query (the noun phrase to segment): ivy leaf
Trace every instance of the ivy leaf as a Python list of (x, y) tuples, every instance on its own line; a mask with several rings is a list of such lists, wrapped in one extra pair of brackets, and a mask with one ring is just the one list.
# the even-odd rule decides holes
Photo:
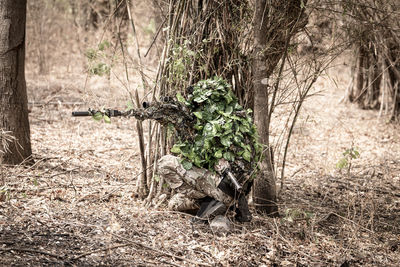
[(224, 102), (218, 102), (217, 105), (217, 110), (223, 112), (225, 111), (225, 106)]
[(203, 119), (202, 112), (200, 112), (196, 111), (198, 112), (193, 112), (194, 115), (199, 119)]
[(176, 97), (178, 101), (178, 102), (182, 103), (186, 103), (186, 100), (185, 99), (179, 91), (176, 95)]
[(103, 114), (101, 112), (97, 112), (92, 116), (94, 120), (99, 121), (103, 118)]
[(216, 136), (217, 132), (216, 126), (209, 122), (204, 126), (203, 135), (208, 137), (212, 137)]
[(227, 135), (229, 136), (222, 136), (220, 140), (221, 140), (221, 144), (226, 147), (230, 147), (232, 143), (231, 138), (231, 136)]
[(249, 133), (250, 131), (249, 125), (245, 123), (241, 124), (240, 123), (239, 128), (240, 132), (246, 134), (244, 133)]
[(181, 145), (177, 144), (176, 144), (171, 148), (170, 152), (171, 150), (171, 153), (175, 153), (178, 154), (182, 152), (181, 149)]
[(194, 159), (194, 164), (199, 167), (202, 167), (202, 163), (205, 161), (203, 160), (198, 156), (197, 155)]
[(225, 159), (232, 162), (233, 161), (235, 160), (234, 154), (232, 152), (228, 151), (223, 154), (224, 159)]
[(106, 115), (104, 115), (103, 118), (104, 118), (104, 122), (107, 123), (111, 123), (111, 121), (110, 117), (109, 117)]
[(225, 101), (226, 99), (227, 104), (229, 104), (236, 98), (231, 90), (229, 90), (227, 94), (224, 95)]
[(205, 101), (206, 99), (207, 101), (207, 97), (203, 95), (202, 95), (195, 97), (193, 100), (194, 102), (201, 103)]
[(245, 150), (243, 154), (242, 155), (243, 159), (244, 159), (249, 162), (251, 161), (251, 154), (249, 150)]
[(233, 107), (234, 106), (230, 105), (226, 107), (225, 112), (225, 113), (229, 115), (230, 114), (233, 112)]
[(182, 165), (185, 170), (190, 170), (193, 166), (193, 165), (190, 161), (183, 159), (181, 162)]
[(219, 159), (222, 158), (223, 154), (222, 155), (222, 150), (220, 149), (221, 150), (217, 150), (214, 154), (215, 158)]

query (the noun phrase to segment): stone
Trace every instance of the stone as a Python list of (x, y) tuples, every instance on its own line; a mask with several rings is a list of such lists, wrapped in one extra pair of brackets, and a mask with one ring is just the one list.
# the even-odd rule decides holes
[(211, 221), (210, 226), (213, 232), (216, 233), (227, 233), (232, 231), (233, 229), (232, 223), (229, 220), (229, 219), (224, 216), (220, 215), (218, 215)]

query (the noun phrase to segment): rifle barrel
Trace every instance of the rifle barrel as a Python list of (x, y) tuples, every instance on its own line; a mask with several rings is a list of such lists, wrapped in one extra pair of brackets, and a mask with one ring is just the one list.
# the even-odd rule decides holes
[(72, 114), (72, 116), (80, 117), (81, 116), (92, 116), (92, 113), (88, 111), (73, 111)]

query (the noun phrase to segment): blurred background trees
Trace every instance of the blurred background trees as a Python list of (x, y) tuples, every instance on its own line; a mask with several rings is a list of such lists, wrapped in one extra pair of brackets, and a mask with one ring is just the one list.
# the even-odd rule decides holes
[(344, 25), (349, 38), (353, 44), (354, 58), (352, 63), (353, 79), (348, 91), (348, 98), (350, 102), (355, 102), (363, 109), (379, 109), (381, 113), (390, 114), (388, 119), (392, 121), (398, 121), (400, 112), (400, 93), (399, 89), (400, 75), (400, 23), (399, 19), (400, 13), (400, 2), (396, 0), (379, 1), (365, 0), (363, 1), (350, 1), (342, 3), (343, 17)]

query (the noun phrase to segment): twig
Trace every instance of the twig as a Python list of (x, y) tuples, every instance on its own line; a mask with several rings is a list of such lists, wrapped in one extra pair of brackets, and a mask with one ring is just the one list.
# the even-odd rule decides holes
[(123, 237), (113, 233), (110, 233), (111, 235), (115, 237), (123, 240), (129, 243), (137, 245), (142, 247), (156, 252), (170, 257), (174, 258), (191, 263), (195, 265), (206, 266), (212, 266), (212, 265), (205, 263), (200, 262), (191, 260), (186, 258), (169, 253), (143, 244), (139, 242)]
[[(139, 144), (141, 159), (142, 175), (140, 180), (139, 178), (138, 189), (139, 197), (143, 198), (147, 195), (148, 191), (147, 184), (147, 163), (145, 153), (144, 143), (143, 130), (142, 122), (138, 121), (137, 120), (136, 125), (138, 136)], [(146, 82), (144, 74), (143, 69), (140, 53), (140, 49), (138, 39), (136, 33), (135, 25), (132, 18), (130, 8), (130, 0), (125, 0), (128, 16), (136, 42), (137, 54), (139, 61), (139, 70), (141, 77), (144, 90), (146, 93)], [(138, 108), (140, 107), (140, 103), (139, 96), (137, 88), (135, 91), (135, 101)], [(129, 78), (126, 63), (125, 64), (126, 74), (128, 82), (129, 87)]]
[(87, 103), (83, 102), (61, 102), (63, 101), (55, 102), (41, 102), (31, 101), (27, 103), (29, 104), (28, 105), (36, 106), (40, 106), (55, 105), (84, 105)]
[(100, 252), (101, 252), (118, 248), (123, 247), (129, 246), (132, 244), (118, 244), (120, 245), (115, 245), (113, 246), (100, 249), (94, 250), (89, 252), (83, 253), (70, 259), (72, 261), (74, 261), (83, 257), (90, 256), (88, 255), (94, 254)]
[(165, 18), (163, 22), (160, 25), (149, 47), (144, 56), (145, 57), (146, 57), (153, 46), (162, 28), (165, 23), (167, 18)]
[(14, 247), (10, 248), (0, 248), (1, 251), (6, 251), (4, 252), (12, 251), (29, 252), (33, 253), (37, 253), (53, 257), (57, 258), (64, 261), (64, 257), (45, 251), (41, 250), (37, 250), (25, 248), (17, 248)]
[(331, 212), (323, 218), (317, 222), (318, 224), (323, 221), (327, 219), (330, 215), (334, 215), (342, 219), (346, 220), (363, 229), (366, 231), (371, 232), (369, 233), (375, 234), (375, 232), (359, 224), (352, 220), (338, 214), (334, 212)]
[(70, 173), (78, 169), (80, 169), (80, 167), (75, 167), (75, 168), (68, 170), (66, 170), (62, 172), (54, 174), (48, 177), (49, 178), (54, 178), (54, 177), (68, 173)]
[(142, 247), (156, 252), (167, 256), (191, 263), (195, 265), (206, 266), (214, 266), (209, 264), (195, 261), (182, 257), (175, 255), (171, 253), (160, 250), (143, 244), (137, 241), (132, 240), (118, 235), (107, 231), (103, 228), (98, 226), (99, 225), (86, 224), (78, 222), (79, 223), (73, 222), (66, 222), (66, 224), (72, 225), (76, 225), (92, 227), (96, 228), (117, 238), (124, 240), (124, 241), (128, 243), (124, 245), (132, 244), (137, 245)]

